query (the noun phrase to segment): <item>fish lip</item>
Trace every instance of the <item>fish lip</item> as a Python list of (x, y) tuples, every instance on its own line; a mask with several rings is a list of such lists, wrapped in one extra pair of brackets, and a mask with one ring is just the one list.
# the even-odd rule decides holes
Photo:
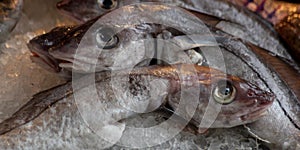
[(276, 97), (275, 94), (272, 93), (267, 91), (263, 91), (259, 90), (261, 92), (256, 93), (250, 97), (247, 97), (252, 99), (251, 102), (252, 100), (251, 104), (248, 104), (243, 107), (245, 107), (249, 108), (249, 111), (242, 113), (240, 115), (236, 115), (238, 119), (245, 123), (249, 123), (255, 121), (264, 116), (267, 114), (267, 110), (273, 103)]
[(242, 121), (249, 122), (257, 120), (262, 117), (266, 115), (267, 113), (267, 111), (269, 107), (272, 103), (269, 103), (269, 104), (261, 106), (258, 106), (258, 109), (256, 109), (252, 111), (249, 113), (242, 115), (239, 117)]
[(273, 103), (276, 97), (275, 94), (274, 94), (270, 92), (264, 91), (262, 95), (260, 95), (259, 99), (256, 99), (257, 103), (257, 109), (256, 109), (250, 113), (247, 114), (242, 116), (241, 117), (242, 120), (256, 120), (265, 115), (267, 111), (267, 110)]
[(60, 67), (59, 66), (59, 60), (56, 59), (52, 56), (50, 54), (48, 50), (43, 50), (42, 46), (36, 43), (31, 40), (28, 44), (27, 42), (27, 46), (32, 54), (34, 54), (30, 57), (37, 57), (41, 60), (46, 64), (52, 68), (54, 72), (60, 72), (62, 68)]
[[(34, 43), (34, 39), (27, 43), (27, 46), (33, 55), (31, 57), (32, 61), (36, 61), (32, 58), (37, 58), (42, 61), (39, 63), (44, 69), (57, 73), (61, 72), (64, 67), (61, 66), (61, 64), (73, 64), (74, 66), (74, 62), (75, 56), (71, 54), (67, 56), (65, 54), (62, 58), (63, 53), (55, 53), (50, 49), (44, 48), (39, 44), (35, 42)], [(50, 67), (44, 67), (42, 64), (49, 66)], [(79, 59), (75, 62), (80, 63)]]

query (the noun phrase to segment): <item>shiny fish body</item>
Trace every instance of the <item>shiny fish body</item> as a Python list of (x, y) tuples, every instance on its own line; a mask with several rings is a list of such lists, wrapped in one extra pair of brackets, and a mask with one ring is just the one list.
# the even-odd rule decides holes
[[(132, 102), (139, 101), (148, 101), (147, 105), (137, 105), (136, 110), (147, 111), (152, 111), (167, 103), (175, 110), (178, 106), (179, 93), (183, 91), (182, 87), (186, 87), (188, 90), (186, 94), (191, 94), (187, 100), (200, 102), (193, 117), (196, 122), (200, 122), (204, 111), (207, 106), (211, 91), (217, 87), (217, 83), (225, 80), (230, 82), (236, 88), (236, 95), (234, 100), (229, 104), (222, 106), (216, 120), (211, 128), (225, 128), (255, 121), (259, 118), (272, 103), (274, 98), (273, 94), (264, 91), (252, 84), (235, 76), (227, 75), (217, 70), (211, 68), (194, 65), (179, 64), (171, 66), (154, 66), (142, 68), (138, 68), (131, 71), (120, 71), (115, 74), (111, 74), (107, 72), (97, 73), (95, 77), (97, 93), (94, 95), (89, 93), (88, 89), (92, 86), (88, 81), (89, 76), (78, 79), (75, 83), (79, 83), (78, 88), (72, 89), (72, 83), (70, 82), (37, 94), (10, 118), (0, 123), (1, 141), (0, 145), (4, 148), (23, 148), (30, 145), (38, 147), (46, 143), (50, 144), (59, 141), (59, 145), (54, 145), (54, 147), (58, 147), (66, 145), (71, 146), (82, 140), (89, 143), (92, 138), (97, 138), (99, 141), (90, 147), (102, 145), (103, 143), (84, 123), (79, 114), (77, 107), (73, 98), (77, 96), (84, 96), (85, 105), (91, 99), (98, 94), (101, 104), (105, 104), (103, 109), (99, 108), (95, 115), (99, 112), (98, 118), (101, 122), (114, 123), (109, 121), (112, 117), (116, 120), (124, 119), (136, 113), (123, 108)], [(120, 90), (129, 88), (122, 97), (118, 97), (118, 93), (115, 93), (111, 81), (117, 81)], [(179, 115), (189, 115), (188, 111), (194, 107), (194, 103), (192, 106), (187, 104)], [(91, 119), (96, 120), (91, 113), (89, 118), (84, 118), (88, 116), (82, 116), (85, 121)], [(194, 98), (193, 94), (200, 94), (199, 100)], [(102, 106), (93, 101), (93, 106)], [(215, 100), (214, 105), (220, 105)]]
[(10, 32), (13, 30), (21, 15), (23, 3), (23, 0), (4, 0), (0, 2), (0, 42), (4, 42), (7, 38)]

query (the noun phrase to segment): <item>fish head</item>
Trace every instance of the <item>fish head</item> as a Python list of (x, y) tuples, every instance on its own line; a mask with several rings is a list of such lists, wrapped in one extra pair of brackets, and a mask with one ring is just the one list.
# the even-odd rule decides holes
[(269, 108), (275, 99), (275, 95), (273, 93), (266, 91), (251, 83), (235, 76), (227, 76), (226, 79), (221, 79), (214, 84), (212, 96), (216, 103), (222, 104), (221, 110), (217, 118), (217, 120), (214, 124), (217, 126), (221, 125), (223, 127), (231, 127), (256, 121), (267, 113), (267, 108)]
[(236, 76), (226, 74), (220, 71), (209, 69), (210, 77), (209, 82), (205, 81), (207, 87), (211, 88), (210, 93), (205, 93), (211, 98), (206, 98), (211, 101), (206, 103), (206, 106), (210, 106), (207, 104), (209, 103), (213, 104), (211, 110), (203, 107), (199, 107), (203, 110), (198, 111), (202, 113), (207, 112), (213, 114), (217, 114), (216, 116), (212, 115), (207, 115), (207, 118), (202, 119), (215, 119), (212, 125), (212, 127), (216, 128), (223, 127), (227, 128), (248, 123), (253, 122), (265, 115), (267, 109), (273, 102), (276, 96), (272, 93), (262, 89), (252, 83), (240, 78)]
[(57, 45), (58, 45), (63, 41), (68, 31), (72, 30), (73, 26), (70, 26), (66, 27), (57, 27), (53, 29), (48, 33), (38, 36), (30, 40), (28, 44), (27, 45), (32, 54), (31, 59), (34, 62), (38, 64), (44, 68), (52, 72), (60, 72), (61, 68), (59, 67), (59, 63), (61, 63), (61, 61), (52, 56), (48, 51)]
[[(265, 115), (267, 111), (266, 110), (270, 107), (273, 102), (275, 98), (274, 94), (262, 89), (246, 80), (240, 78), (236, 76), (230, 75), (218, 70), (211, 68), (203, 66), (194, 66), (195, 70), (197, 73), (197, 78), (195, 78), (190, 72), (185, 81), (189, 80), (193, 81), (188, 84), (189, 86), (196, 81), (199, 84), (194, 84), (193, 87), (200, 88), (199, 101), (197, 108), (193, 116), (194, 121), (200, 124), (197, 125), (198, 127), (202, 122), (201, 128), (227, 128), (236, 126), (248, 123), (253, 122)], [(192, 110), (191, 108), (187, 108), (186, 111)], [(175, 103), (171, 101), (171, 106)], [(188, 100), (189, 103), (194, 100)], [(211, 124), (204, 124), (209, 122)], [(176, 102), (174, 102), (178, 104), (180, 103)], [(174, 107), (179, 107), (178, 105)], [(192, 106), (193, 108), (195, 104)]]

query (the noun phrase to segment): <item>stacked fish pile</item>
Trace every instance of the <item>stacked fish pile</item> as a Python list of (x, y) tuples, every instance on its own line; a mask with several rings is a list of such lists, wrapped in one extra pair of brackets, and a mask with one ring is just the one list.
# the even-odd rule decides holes
[[(32, 54), (31, 60), (46, 69), (66, 78), (68, 82), (37, 94), (9, 118), (0, 123), (1, 146), (10, 149), (34, 147), (66, 148), (118, 148), (122, 147), (137, 148), (162, 148), (167, 143), (171, 147), (211, 149), (234, 148), (245, 148), (243, 142), (228, 144), (230, 138), (225, 137), (226, 142), (222, 141), (217, 144), (207, 142), (213, 135), (204, 135), (212, 128), (226, 128), (220, 131), (246, 124), (247, 138), (257, 138), (260, 143), (250, 143), (246, 148), (269, 149), (300, 149), (300, 96), (299, 69), (297, 62), (298, 41), (289, 42), (289, 34), (283, 31), (292, 30), (291, 36), (298, 37), (299, 23), (299, 16), (295, 13), (275, 23), (276, 30), (262, 18), (242, 7), (254, 4), (258, 13), (262, 12), (266, 2), (247, 1), (173, 0), (120, 1), (116, 0), (63, 0), (57, 4), (58, 9), (78, 21), (79, 25), (58, 27), (47, 33), (38, 36), (28, 41), (28, 47)], [(194, 147), (176, 146), (176, 136), (187, 136), (196, 139), (206, 139)], [(131, 118), (146, 116), (155, 118), (143, 124)], [(277, 32), (283, 37), (294, 53), (288, 52), (279, 39)], [(272, 21), (282, 13), (271, 12), (266, 18)], [(233, 130), (243, 130), (241, 126)], [(179, 143), (185, 140), (180, 139)]]

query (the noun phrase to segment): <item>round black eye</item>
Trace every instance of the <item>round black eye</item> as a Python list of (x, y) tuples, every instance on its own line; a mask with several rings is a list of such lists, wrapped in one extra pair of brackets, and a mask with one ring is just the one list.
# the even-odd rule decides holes
[(221, 104), (228, 104), (232, 102), (235, 98), (236, 94), (236, 90), (234, 86), (229, 81), (225, 80), (222, 80), (218, 82), (213, 91), (213, 96), (215, 100), (216, 101)]
[(119, 39), (115, 33), (113, 29), (106, 27), (102, 27), (104, 28), (99, 29), (96, 34), (96, 41), (99, 48), (107, 49), (111, 49), (117, 46), (119, 42)]
[(117, 0), (98, 0), (98, 2), (101, 8), (109, 10), (110, 9), (112, 9), (116, 7), (117, 5)]

